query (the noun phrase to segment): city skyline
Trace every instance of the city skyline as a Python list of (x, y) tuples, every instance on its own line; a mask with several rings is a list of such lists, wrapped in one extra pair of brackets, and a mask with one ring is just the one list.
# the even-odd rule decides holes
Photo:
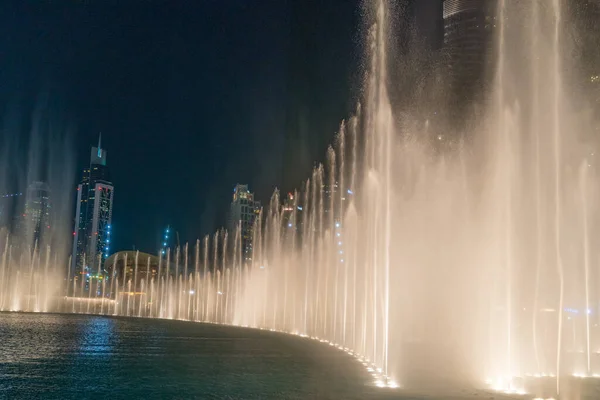
[[(60, 84), (48, 88), (32, 114), (15, 105), (0, 132), (0, 331), (7, 331), (9, 384), (0, 391), (14, 397), (51, 393), (73, 400), (94, 392), (107, 397), (284, 397), (353, 399), (425, 397), (585, 400), (600, 387), (600, 255), (594, 246), (600, 238), (600, 172), (596, 159), (600, 151), (600, 29), (592, 27), (600, 12), (600, 0), (369, 0), (356, 4), (295, 0), (181, 4), (107, 7), (92, 1), (69, 7), (41, 4), (30, 9), (35, 39), (43, 43), (44, 68), (63, 75)], [(82, 125), (70, 126), (71, 117), (55, 114), (60, 107), (71, 110)], [(318, 367), (344, 376), (340, 381), (321, 372)], [(331, 359), (343, 359), (350, 369), (336, 367)], [(66, 90), (59, 108), (57, 86)], [(31, 364), (32, 351), (45, 362)], [(1, 108), (11, 87), (0, 94)], [(62, 17), (69, 25), (54, 26)], [(15, 133), (29, 131), (25, 140)], [(95, 381), (101, 370), (104, 384)], [(25, 60), (9, 61), (13, 68)]]
[[(315, 162), (323, 161), (327, 146), (334, 140), (339, 118), (352, 114), (359, 91), (350, 81), (361, 73), (357, 56), (362, 50), (353, 32), (361, 27), (359, 5), (342, 2), (324, 6), (312, 21), (306, 18), (318, 6), (309, 4), (303, 8), (291, 3), (269, 8), (269, 13), (281, 17), (258, 29), (243, 17), (263, 10), (238, 10), (254, 44), (267, 37), (268, 59), (276, 61), (276, 75), (264, 89), (258, 84), (244, 84), (253, 73), (267, 81), (264, 65), (244, 45), (244, 36), (227, 25), (225, 37), (209, 36), (206, 42), (192, 40), (192, 31), (162, 27), (156, 32), (151, 31), (163, 10), (158, 6), (147, 9), (133, 33), (124, 31), (124, 22), (107, 9), (94, 4), (69, 8), (68, 14), (82, 17), (73, 28), (82, 34), (72, 46), (86, 56), (74, 61), (87, 75), (57, 72), (72, 55), (67, 52), (59, 54), (54, 63), (43, 64), (51, 56), (42, 51), (29, 68), (41, 71), (47, 69), (48, 85), (30, 83), (22, 97), (33, 98), (38, 90), (53, 92), (57, 105), (69, 110), (77, 124), (76, 150), (77, 170), (86, 163), (83, 159), (89, 144), (102, 130), (106, 147), (111, 148), (113, 180), (122, 190), (113, 219), (118, 228), (113, 239), (114, 250), (138, 248), (150, 252), (156, 252), (156, 234), (164, 229), (165, 222), (176, 228), (182, 242), (194, 240), (227, 224), (228, 196), (235, 182), (248, 182), (257, 197), (265, 203), (276, 186), (283, 194), (299, 188)], [(204, 91), (181, 89), (183, 83), (164, 67), (172, 51), (175, 63), (196, 90), (206, 78), (192, 74), (192, 66), (202, 66), (202, 60), (196, 57), (195, 48), (209, 49), (232, 41), (231, 58), (247, 60), (247, 69), (226, 70), (226, 76), (235, 75), (240, 82), (208, 91), (236, 99), (226, 113), (217, 105), (232, 103), (224, 99), (208, 104), (204, 101), (188, 101)], [(406, 2), (407, 8), (397, 13), (412, 23), (432, 49), (443, 47), (443, 0)], [(139, 55), (148, 56), (166, 39), (168, 51), (146, 66), (147, 58), (131, 59), (112, 34), (129, 43), (144, 39)], [(168, 11), (164, 18), (180, 21), (191, 30), (190, 21), (204, 11), (221, 15), (222, 10), (199, 6)], [(60, 28), (44, 26), (48, 33), (46, 38), (36, 36), (31, 49), (55, 45), (64, 33)], [(175, 99), (180, 108), (162, 107), (157, 97), (174, 92), (176, 87), (186, 94)], [(24, 115), (27, 108), (23, 99), (15, 103), (10, 96), (0, 98), (0, 105)], [(40, 5), (32, 11), (52, 21), (60, 20), (59, 12)], [(115, 64), (91, 70), (92, 51), (101, 52), (99, 57)], [(108, 31), (91, 29), (83, 24), (98, 19), (110, 22)], [(209, 64), (205, 69), (221, 83), (221, 64)], [(164, 72), (176, 86), (152, 86)], [(138, 72), (142, 75), (123, 87), (122, 91), (106, 82), (127, 81)], [(24, 28), (15, 28), (17, 37), (28, 38), (35, 33)], [(2, 42), (7, 49), (32, 58), (26, 45), (18, 51)], [(92, 38), (103, 45), (93, 50), (85, 46)], [(225, 114), (242, 112), (235, 125)], [(17, 56), (5, 73), (9, 75), (19, 64)], [(254, 95), (263, 93), (269, 101), (254, 101)], [(329, 49), (335, 49), (339, 57), (329, 60)], [(9, 19), (5, 26), (14, 26), (18, 20)], [(284, 60), (289, 54), (293, 62), (286, 66)], [(85, 87), (85, 93), (95, 93), (99, 96), (82, 96)], [(151, 84), (144, 93), (145, 78)], [(195, 56), (190, 59), (184, 58), (190, 52)], [(335, 13), (345, 17), (331, 19)], [(207, 114), (219, 109), (215, 117)], [(296, 60), (296, 54), (307, 54)], [(123, 64), (131, 67), (118, 70)], [(273, 32), (287, 32), (279, 36)], [(240, 23), (227, 20), (226, 24)]]
[[(266, 1), (249, 8), (237, 1), (226, 5), (200, 2), (166, 8), (159, 3), (141, 9), (125, 2), (113, 8), (96, 1), (67, 5), (39, 3), (26, 10), (21, 2), (7, 2), (0, 25), (11, 33), (0, 40), (0, 50), (15, 55), (5, 60), (2, 76), (8, 85), (0, 96), (0, 110), (7, 121), (15, 119), (27, 130), (29, 111), (35, 109), (41, 93), (50, 93), (50, 112), (63, 114), (72, 121), (77, 171), (85, 167), (89, 146), (102, 131), (104, 147), (110, 149), (114, 185), (120, 188), (113, 220), (115, 226), (114, 249), (139, 249), (156, 252), (156, 234), (168, 223), (177, 228), (182, 240), (192, 240), (225, 225), (229, 203), (225, 200), (236, 182), (247, 182), (261, 200), (268, 200), (275, 186), (287, 193), (300, 185), (316, 161), (321, 160), (337, 129), (339, 117), (351, 113), (360, 89), (351, 82), (360, 72), (358, 57), (362, 54), (356, 33), (361, 27), (361, 1), (333, 1), (326, 4)], [(20, 20), (25, 15), (40, 23), (33, 25)], [(223, 58), (204, 56), (222, 50)], [(219, 20), (220, 29), (211, 28)], [(34, 77), (23, 82), (23, 76)], [(333, 51), (338, 57), (329, 59)]]

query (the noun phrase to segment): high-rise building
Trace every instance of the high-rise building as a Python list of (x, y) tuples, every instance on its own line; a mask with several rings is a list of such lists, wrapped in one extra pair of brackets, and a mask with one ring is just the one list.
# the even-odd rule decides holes
[(261, 207), (260, 202), (254, 200), (254, 194), (248, 190), (248, 184), (237, 184), (234, 189), (233, 199), (230, 207), (229, 222), (229, 230), (234, 235), (239, 226), (241, 235), (241, 245), (242, 257), (245, 262), (251, 262), (252, 258), (254, 230), (256, 222), (260, 216), (260, 211)]
[(294, 213), (295, 212), (297, 213), (296, 203), (294, 194), (288, 193), (286, 197), (285, 197), (283, 201), (282, 212), (282, 220), (284, 224), (288, 226), (288, 228), (292, 228)]
[(295, 237), (295, 246), (301, 245), (303, 224), (303, 207), (300, 202), (300, 198), (298, 194), (288, 193), (283, 201), (281, 217), (282, 218), (283, 228), (288, 238)]
[[(600, 55), (597, 50), (600, 45), (600, 10), (600, 0), (581, 0), (567, 4), (571, 7), (578, 34), (577, 41), (578, 50), (576, 56), (578, 60), (580, 71), (578, 71), (579, 76), (584, 78), (579, 82), (583, 83), (582, 91), (588, 101), (593, 109), (596, 119), (600, 121)], [(597, 123), (597, 132), (600, 132), (600, 127)]]
[(167, 250), (171, 247), (171, 243), (170, 238), (172, 237), (171, 232), (171, 228), (168, 224), (163, 234), (163, 235), (160, 240), (159, 252), (159, 256), (166, 256)]
[(25, 246), (33, 249), (37, 246), (44, 245), (43, 241), (46, 237), (47, 232), (49, 232), (51, 223), (50, 218), (51, 205), (50, 198), (50, 190), (47, 183), (38, 181), (30, 184), (27, 189), (25, 203), (25, 209), (22, 218), (22, 231), (24, 235)]
[(443, 4), (444, 44), (444, 49), (448, 59), (449, 76), (452, 89), (458, 100), (458, 105), (468, 105), (482, 94), (488, 80), (493, 52), (493, 30), (498, 25), (497, 16), (497, 8), (498, 4), (496, 0), (445, 0)]
[(77, 199), (73, 245), (73, 250), (71, 270), (75, 277), (81, 277), (87, 280), (89, 273), (98, 269), (98, 265), (102, 265), (109, 254), (114, 189), (106, 162), (107, 153), (101, 146), (101, 137), (97, 147), (92, 147), (89, 167), (84, 169), (82, 179), (77, 188)]
[(18, 218), (20, 211), (19, 203), (23, 197), (23, 193), (19, 192), (0, 195), (0, 228), (4, 228), (10, 232), (15, 232), (16, 225), (20, 225), (18, 222)]
[[(325, 214), (324, 218), (327, 220), (331, 218), (335, 220), (339, 218), (338, 196), (339, 187), (337, 181), (333, 185), (327, 184), (323, 184), (323, 210)], [(334, 214), (332, 217), (330, 213)]]

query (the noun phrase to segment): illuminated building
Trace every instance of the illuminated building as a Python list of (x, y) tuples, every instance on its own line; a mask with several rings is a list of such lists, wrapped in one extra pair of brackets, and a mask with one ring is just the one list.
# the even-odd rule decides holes
[[(146, 283), (151, 282), (154, 278), (155, 282), (159, 276), (164, 277), (168, 276), (165, 259), (160, 264), (158, 256), (136, 251), (121, 251), (113, 254), (105, 260), (103, 271), (107, 276), (112, 276), (112, 279), (118, 279), (119, 282), (131, 282), (131, 290), (137, 292), (143, 291), (142, 289), (146, 290), (147, 286), (142, 284), (142, 281)], [(169, 274), (173, 276), (175, 268), (173, 267)], [(136, 254), (137, 256), (137, 264), (136, 261)]]
[(486, 72), (488, 72), (493, 51), (493, 32), (497, 24), (497, 8), (498, 4), (496, 0), (445, 0), (443, 4), (444, 41), (444, 49), (447, 56), (451, 84), (462, 105), (466, 105), (475, 100), (482, 94), (487, 82)]
[[(157, 292), (152, 290), (152, 283), (157, 286), (162, 277), (164, 281), (167, 277), (176, 278), (177, 265), (173, 262), (167, 264), (166, 258), (138, 251), (121, 251), (111, 255), (105, 261), (100, 275), (92, 274), (91, 279), (97, 278), (101, 288), (101, 282), (105, 282), (103, 293), (109, 298), (125, 303), (131, 302), (132, 309), (139, 310), (142, 303), (146, 307), (151, 306)], [(121, 289), (116, 289), (109, 282), (118, 282)], [(111, 290), (117, 291), (111, 293)]]
[(31, 252), (37, 245), (39, 248), (49, 243), (43, 240), (49, 239), (48, 234), (51, 224), (50, 218), (51, 212), (50, 190), (48, 185), (45, 182), (37, 181), (31, 183), (27, 188), (26, 193), (13, 193), (0, 196), (0, 227), (5, 228), (12, 234), (14, 239), (10, 241), (14, 252), (19, 248), (24, 250), (28, 248)]
[(282, 226), (288, 239), (294, 238), (294, 242), (289, 242), (297, 246), (301, 245), (303, 221), (303, 209), (299, 195), (295, 195), (292, 193), (288, 193), (283, 202), (281, 215), (283, 226)]
[[(580, 33), (577, 43), (579, 47), (577, 54), (579, 58), (582, 71), (578, 72), (584, 77), (582, 90), (593, 109), (597, 121), (600, 120), (600, 55), (598, 51), (598, 38), (600, 38), (600, 4), (600, 0), (581, 0), (568, 5), (574, 8), (575, 17), (577, 29)], [(600, 133), (600, 127), (596, 123), (596, 134)]]
[(110, 179), (109, 172), (106, 162), (107, 153), (101, 146), (101, 137), (97, 147), (92, 147), (89, 167), (84, 169), (82, 179), (77, 188), (77, 198), (73, 244), (73, 251), (71, 269), (72, 273), (75, 277), (86, 276), (93, 271), (97, 271), (98, 267), (108, 256), (110, 247), (111, 225), (114, 187)]
[(282, 219), (284, 226), (293, 227), (288, 225), (293, 224), (294, 211), (298, 212), (294, 194), (288, 193), (284, 200), (282, 208)]
[(160, 246), (159, 255), (164, 256), (165, 256), (170, 246), (171, 231), (171, 227), (168, 225), (165, 229), (164, 233), (160, 240)]
[(338, 182), (334, 182), (333, 187), (327, 184), (323, 186), (323, 199), (325, 218), (327, 219), (332, 218), (328, 215), (333, 204), (333, 221), (340, 221), (341, 218), (346, 210), (348, 204), (347, 200), (354, 194), (351, 190), (346, 188), (340, 188)]
[(50, 196), (50, 190), (47, 184), (43, 182), (32, 182), (27, 189), (24, 213), (22, 215), (22, 229), (24, 236), (26, 245), (32, 250), (37, 246), (44, 246), (45, 235), (50, 231), (50, 213), (51, 209)]
[(251, 262), (252, 258), (253, 244), (253, 239), (255, 223), (260, 216), (260, 211), (261, 207), (260, 202), (254, 200), (254, 194), (250, 192), (247, 184), (237, 184), (234, 189), (233, 199), (230, 207), (229, 222), (229, 232), (235, 233), (239, 226), (240, 229), (242, 257), (245, 262)]
[(326, 214), (325, 219), (332, 218), (328, 215), (330, 211), (333, 201), (333, 209), (334, 217), (333, 215), (334, 220), (339, 217), (338, 212), (339, 214), (338, 201), (336, 195), (339, 190), (337, 181), (332, 186), (328, 184), (323, 185), (323, 195), (324, 213)]
[(18, 206), (20, 200), (22, 199), (23, 193), (18, 192), (14, 193), (5, 194), (0, 196), (0, 228), (6, 228), (9, 232), (13, 232), (18, 224), (18, 218), (15, 218), (15, 216), (19, 215)]

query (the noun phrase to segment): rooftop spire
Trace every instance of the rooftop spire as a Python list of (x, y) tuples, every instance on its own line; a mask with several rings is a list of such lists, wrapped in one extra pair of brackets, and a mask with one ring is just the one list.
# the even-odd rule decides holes
[(98, 157), (100, 158), (102, 157), (101, 142), (101, 131), (99, 134), (98, 147), (97, 153), (98, 151)]

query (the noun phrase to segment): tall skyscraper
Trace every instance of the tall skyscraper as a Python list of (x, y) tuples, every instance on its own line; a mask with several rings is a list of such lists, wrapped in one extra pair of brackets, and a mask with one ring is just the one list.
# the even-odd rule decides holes
[(298, 213), (298, 211), (295, 205), (296, 203), (294, 194), (288, 193), (286, 197), (285, 197), (283, 201), (282, 212), (282, 219), (284, 226), (288, 226), (288, 228), (292, 228), (294, 212)]
[[(600, 55), (597, 50), (600, 45), (600, 0), (580, 0), (567, 4), (572, 8), (572, 12), (574, 17), (577, 30), (577, 52), (575, 56), (578, 59), (581, 70), (577, 72), (584, 78), (580, 81), (583, 84), (581, 89), (586, 96), (594, 110), (596, 119), (600, 120)], [(600, 127), (597, 123), (597, 132), (600, 132)]]
[(0, 228), (4, 228), (10, 232), (14, 234), (16, 226), (20, 225), (18, 222), (18, 216), (20, 211), (19, 203), (23, 197), (23, 193), (19, 192), (0, 195)]
[(281, 215), (283, 228), (287, 233), (288, 238), (294, 235), (295, 239), (295, 244), (293, 245), (299, 246), (302, 240), (303, 218), (303, 208), (300, 202), (301, 195), (290, 193), (289, 192), (283, 201)]
[(20, 251), (33, 251), (36, 246), (39, 247), (49, 244), (49, 233), (51, 226), (51, 201), (50, 190), (48, 184), (37, 180), (29, 185), (24, 193), (18, 192), (0, 196), (0, 228), (4, 228), (10, 233), (11, 237), (10, 243), (14, 252)]
[(84, 169), (82, 179), (77, 188), (77, 200), (73, 246), (73, 250), (71, 270), (75, 277), (83, 277), (87, 283), (89, 274), (97, 270), (100, 261), (101, 266), (109, 254), (114, 189), (106, 162), (107, 153), (101, 146), (101, 136), (97, 147), (92, 147), (89, 167)]
[[(325, 214), (324, 218), (328, 221), (332, 217), (335, 221), (339, 218), (338, 195), (339, 188), (337, 182), (335, 182), (332, 187), (330, 184), (324, 184), (322, 189), (323, 191), (323, 209)], [(329, 214), (332, 213), (333, 217)], [(329, 227), (325, 228), (329, 230)]]
[(166, 256), (166, 253), (169, 248), (171, 248), (172, 229), (171, 228), (168, 224), (163, 233), (163, 235), (160, 239), (160, 245), (159, 256)]
[(256, 222), (260, 215), (260, 202), (254, 200), (254, 194), (250, 192), (247, 184), (237, 184), (234, 189), (233, 199), (230, 207), (229, 224), (229, 230), (233, 236), (239, 226), (241, 229), (241, 243), (242, 257), (245, 262), (251, 262), (253, 249), (253, 238)]
[(51, 209), (50, 196), (50, 189), (46, 183), (37, 181), (30, 184), (27, 189), (25, 201), (25, 209), (22, 218), (22, 231), (24, 235), (25, 245), (31, 249), (44, 244), (43, 240), (48, 239), (46, 236), (50, 229), (50, 213)]
[(496, 0), (445, 0), (443, 4), (444, 44), (444, 49), (448, 58), (449, 75), (451, 86), (460, 106), (466, 105), (475, 100), (482, 94), (487, 82), (487, 77), (486, 73), (490, 72), (488, 66), (492, 65), (490, 61), (493, 54), (493, 30), (498, 25), (497, 16), (497, 8), (498, 4)]

